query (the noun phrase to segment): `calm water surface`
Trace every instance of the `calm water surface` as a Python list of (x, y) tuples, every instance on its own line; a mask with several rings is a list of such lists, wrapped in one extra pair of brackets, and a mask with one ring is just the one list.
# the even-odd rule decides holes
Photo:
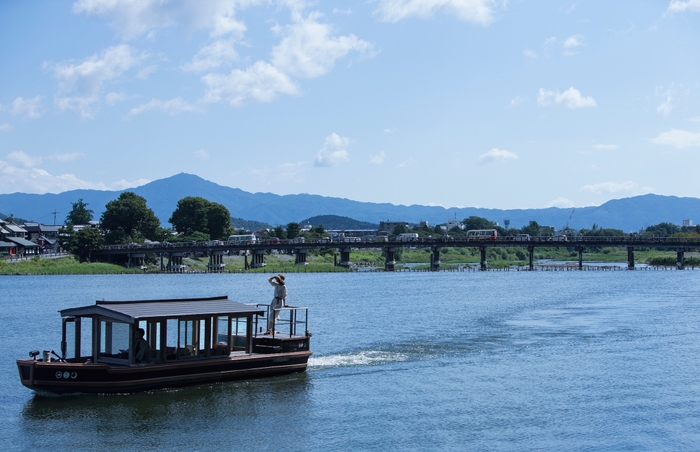
[(60, 338), (59, 309), (91, 304), (94, 300), (226, 295), (243, 303), (268, 302), (272, 293), (266, 275), (155, 275), (0, 277), (1, 314), (5, 354), (0, 363), (0, 442), (6, 450), (319, 450), (700, 450), (700, 272), (688, 271), (551, 272), (288, 274), (289, 304), (309, 307), (314, 355), (305, 374), (128, 395), (41, 397), (20, 385), (15, 361), (32, 349), (59, 349)]

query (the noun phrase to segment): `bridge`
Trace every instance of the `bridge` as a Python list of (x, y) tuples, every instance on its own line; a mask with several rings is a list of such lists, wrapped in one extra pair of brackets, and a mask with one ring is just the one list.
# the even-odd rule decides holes
[[(496, 239), (482, 240), (469, 237), (448, 237), (420, 238), (409, 240), (398, 240), (394, 238), (380, 237), (369, 240), (346, 238), (341, 241), (333, 241), (329, 239), (305, 240), (293, 239), (289, 240), (269, 239), (254, 243), (235, 243), (223, 241), (113, 245), (105, 246), (102, 250), (93, 252), (93, 256), (102, 257), (122, 256), (126, 258), (127, 266), (142, 265), (147, 254), (157, 254), (160, 258), (162, 271), (173, 272), (184, 272), (186, 267), (183, 263), (183, 257), (187, 254), (197, 254), (209, 256), (208, 272), (223, 272), (225, 268), (224, 255), (245, 251), (245, 268), (259, 268), (265, 266), (265, 256), (274, 250), (295, 256), (295, 265), (306, 265), (308, 251), (318, 249), (337, 249), (340, 257), (339, 266), (351, 266), (351, 249), (382, 249), (385, 256), (385, 271), (393, 271), (395, 266), (395, 254), (397, 249), (406, 247), (431, 249), (430, 270), (437, 271), (441, 268), (440, 253), (444, 247), (474, 247), (480, 250), (480, 269), (485, 271), (488, 267), (486, 258), (488, 247), (520, 247), (527, 250), (529, 270), (534, 270), (534, 251), (536, 247), (564, 247), (578, 252), (578, 268), (583, 269), (583, 254), (586, 247), (608, 247), (627, 248), (629, 270), (635, 270), (634, 251), (641, 248), (650, 248), (674, 250), (677, 254), (677, 269), (684, 269), (684, 252), (700, 250), (700, 239), (693, 238), (625, 236), (620, 237), (548, 236), (537, 237), (501, 236)], [(251, 254), (251, 263), (247, 261)]]

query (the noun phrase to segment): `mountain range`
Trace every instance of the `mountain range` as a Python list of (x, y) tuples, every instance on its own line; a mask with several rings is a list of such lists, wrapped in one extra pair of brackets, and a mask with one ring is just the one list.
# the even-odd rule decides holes
[[(233, 217), (263, 222), (273, 225), (281, 225), (323, 215), (338, 215), (377, 225), (381, 221), (405, 221), (413, 224), (428, 220), (430, 225), (443, 224), (454, 218), (461, 220), (470, 216), (484, 217), (503, 226), (508, 219), (511, 227), (521, 227), (533, 221), (560, 229), (566, 225), (575, 229), (590, 228), (594, 223), (600, 227), (620, 229), (626, 232), (638, 231), (642, 228), (664, 222), (680, 225), (682, 221), (690, 219), (695, 225), (700, 216), (700, 198), (666, 196), (650, 194), (608, 201), (602, 205), (572, 209), (552, 207), (539, 209), (490, 209), (470, 207), (465, 208), (360, 202), (347, 199), (308, 194), (280, 195), (269, 193), (252, 193), (214, 183), (192, 174), (182, 173), (127, 190), (144, 197), (164, 227), (169, 227), (168, 221), (179, 200), (188, 196), (199, 196), (227, 207)], [(122, 191), (106, 191), (81, 189), (55, 194), (30, 194), (22, 193), (0, 194), (0, 213), (52, 225), (55, 217), (57, 224), (62, 224), (73, 203), (82, 198), (94, 212), (95, 219), (99, 219), (107, 203), (117, 198)]]

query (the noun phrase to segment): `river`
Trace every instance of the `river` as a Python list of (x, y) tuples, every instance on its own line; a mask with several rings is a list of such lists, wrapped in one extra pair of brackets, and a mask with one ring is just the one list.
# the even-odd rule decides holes
[(233, 274), (65, 276), (0, 276), (3, 342), (7, 354), (1, 361), (0, 438), (5, 450), (256, 450), (315, 451), (344, 450), (698, 450), (700, 443), (700, 271), (624, 271), (615, 272), (488, 272), (288, 274), (289, 304), (310, 307), (313, 357), (305, 374), (124, 395), (43, 397), (20, 385), (15, 361), (32, 349), (59, 349), (60, 309), (90, 304), (97, 299), (135, 299), (226, 295), (244, 303), (269, 302), (272, 292), (265, 274)]

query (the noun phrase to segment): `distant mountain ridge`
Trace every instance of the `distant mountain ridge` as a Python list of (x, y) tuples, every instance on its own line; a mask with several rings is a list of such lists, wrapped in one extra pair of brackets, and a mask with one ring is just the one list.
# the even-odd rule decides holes
[[(414, 223), (427, 220), (430, 224), (445, 224), (449, 218), (463, 219), (472, 216), (480, 216), (503, 225), (504, 220), (509, 219), (511, 227), (521, 227), (534, 219), (540, 224), (562, 228), (570, 217), (572, 208), (518, 209), (450, 208), (416, 205), (405, 206), (386, 203), (370, 203), (310, 194), (280, 195), (269, 193), (251, 193), (235, 188), (222, 186), (195, 175), (181, 173), (170, 177), (154, 181), (142, 186), (122, 191), (74, 190), (56, 194), (0, 194), (0, 213), (52, 225), (55, 210), (58, 224), (62, 224), (73, 203), (82, 198), (98, 220), (107, 203), (124, 191), (131, 191), (145, 198), (164, 226), (169, 226), (168, 221), (179, 200), (187, 196), (199, 196), (227, 207), (233, 217), (276, 225), (282, 225), (321, 215), (336, 215), (374, 224), (387, 220)], [(681, 224), (682, 220), (689, 219), (697, 224), (700, 214), (700, 199), (649, 194), (609, 201), (600, 206), (576, 208), (568, 226), (576, 229), (590, 228), (594, 223), (601, 227), (621, 229), (626, 232), (637, 231), (641, 228), (664, 222)]]

